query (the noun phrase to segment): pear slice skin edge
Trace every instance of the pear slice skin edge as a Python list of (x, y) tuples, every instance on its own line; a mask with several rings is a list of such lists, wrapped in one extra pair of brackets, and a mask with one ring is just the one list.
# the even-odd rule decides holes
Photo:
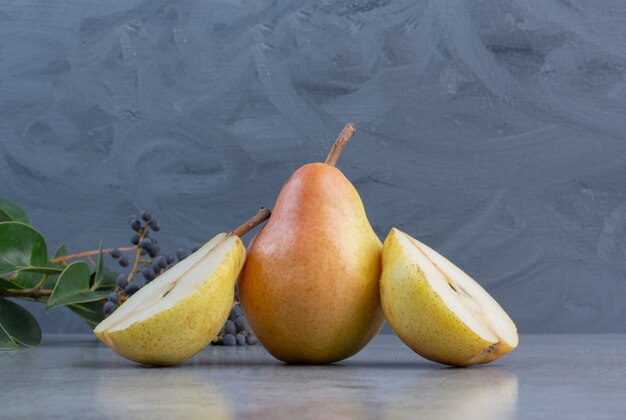
[(488, 363), (501, 357), (518, 346), (517, 328), (506, 312), (479, 284), (455, 265), (432, 249), (394, 227), (385, 240), (383, 251), (383, 268), (381, 280), (381, 301), (386, 318), (393, 330), (406, 345), (426, 359), (453, 366), (467, 366)]
[(161, 366), (167, 366), (182, 362), (202, 350), (216, 336), (228, 317), (234, 301), (234, 285), (246, 259), (246, 251), (239, 237), (222, 233), (213, 238), (197, 251), (146, 285), (133, 295), (110, 316), (100, 323), (94, 331), (97, 337), (118, 354), (130, 360), (140, 363)]

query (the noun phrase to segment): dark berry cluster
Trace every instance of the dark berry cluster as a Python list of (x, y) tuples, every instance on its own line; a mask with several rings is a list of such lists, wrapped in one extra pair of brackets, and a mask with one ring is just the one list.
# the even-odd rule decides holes
[(258, 344), (258, 338), (251, 332), (247, 321), (244, 316), (238, 303), (236, 303), (231, 311), (228, 319), (220, 331), (217, 337), (213, 340), (212, 344), (216, 345), (233, 346), (255, 345)]
[[(142, 211), (139, 217), (131, 216), (129, 224), (134, 232), (130, 239), (131, 244), (136, 246), (133, 251), (135, 255), (135, 261), (129, 274), (118, 274), (115, 291), (110, 294), (104, 308), (104, 314), (108, 316), (129, 297), (135, 293), (144, 285), (150, 282), (177, 262), (173, 256), (161, 254), (161, 250), (158, 240), (151, 236), (151, 232), (158, 232), (161, 228), (156, 218), (146, 211)], [(115, 259), (121, 267), (129, 267), (130, 263), (127, 257), (118, 249), (113, 249), (110, 253), (111, 257)], [(135, 276), (141, 272), (145, 282), (135, 281)]]
[[(188, 257), (199, 249), (200, 245), (193, 247), (191, 251), (180, 249), (176, 252), (176, 256), (162, 254), (158, 240), (152, 236), (154, 232), (158, 232), (160, 227), (155, 217), (146, 211), (142, 211), (139, 217), (131, 216), (129, 224), (134, 233), (129, 240), (135, 247), (130, 248), (135, 255), (131, 270), (128, 274), (121, 273), (116, 277), (116, 289), (108, 295), (104, 308), (105, 317), (112, 314), (115, 310), (142, 287), (152, 281), (180, 261)], [(229, 318), (212, 344), (231, 346), (255, 345), (259, 342), (252, 332), (237, 302), (231, 311)], [(130, 260), (118, 249), (113, 249), (110, 253), (111, 257), (116, 260), (120, 266), (125, 268), (131, 266)], [(143, 281), (134, 279), (137, 274), (142, 274)]]

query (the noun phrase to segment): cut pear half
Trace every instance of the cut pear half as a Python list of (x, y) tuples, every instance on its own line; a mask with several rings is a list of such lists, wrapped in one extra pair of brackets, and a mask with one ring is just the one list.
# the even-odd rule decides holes
[(427, 359), (451, 365), (462, 366), (491, 362), (509, 352), (519, 344), (516, 326), (499, 304), (472, 278), (447, 259), (429, 247), (397, 229), (392, 229), (385, 242), (383, 253), (383, 272), (381, 280), (381, 298), (386, 317), (393, 330), (413, 350)]
[(217, 334), (230, 313), (234, 298), (234, 285), (245, 260), (245, 248), (237, 235), (221, 233), (217, 235), (194, 253), (161, 275), (134, 294), (111, 315), (97, 326), (94, 333), (115, 352), (128, 359), (141, 363), (156, 365), (171, 365), (182, 361), (194, 355), (207, 345)]

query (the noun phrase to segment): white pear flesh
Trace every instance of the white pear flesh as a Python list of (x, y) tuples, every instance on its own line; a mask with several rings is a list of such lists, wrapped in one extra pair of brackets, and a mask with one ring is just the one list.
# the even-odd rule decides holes
[(96, 327), (94, 333), (115, 352), (128, 359), (140, 363), (165, 366), (182, 362), (202, 350), (217, 334), (227, 319), (233, 304), (235, 283), (246, 257), (245, 249), (239, 237), (222, 233), (213, 238), (197, 251), (143, 287)]
[(491, 362), (511, 351), (518, 345), (517, 327), (498, 303), (472, 278), (444, 257), (421, 242), (394, 228), (385, 240), (383, 251), (383, 270), (381, 280), (381, 300), (387, 321), (400, 339), (418, 354), (430, 360), (454, 366), (466, 366)]

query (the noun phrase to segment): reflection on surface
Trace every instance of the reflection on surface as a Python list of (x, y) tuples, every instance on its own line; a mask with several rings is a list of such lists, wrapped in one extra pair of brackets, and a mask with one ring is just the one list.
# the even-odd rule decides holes
[(118, 370), (106, 372), (101, 378), (96, 391), (96, 399), (99, 409), (99, 415), (109, 418), (133, 418), (137, 416), (144, 416), (148, 413), (153, 413), (154, 418), (207, 418), (221, 420), (227, 420), (232, 418), (230, 407), (223, 393), (205, 378), (200, 379), (190, 372), (179, 369), (167, 369), (132, 368), (122, 371)]
[(99, 368), (96, 393), (98, 407), (105, 416), (112, 418), (141, 416), (147, 413), (158, 413), (160, 417), (231, 419), (236, 418), (275, 419), (386, 419), (420, 418), (454, 420), (506, 419), (516, 417), (518, 396), (518, 377), (494, 365), (462, 369), (448, 368), (416, 358), (414, 354), (392, 342), (388, 346), (380, 339), (382, 345), (373, 346), (361, 355), (340, 364), (321, 366), (296, 366), (283, 364), (273, 359), (261, 347), (247, 348), (210, 347), (189, 362), (173, 368), (147, 368), (115, 359)]
[(496, 371), (491, 368), (478, 368), (466, 369), (446, 369), (421, 372), (415, 375), (404, 375), (392, 384), (386, 404), (383, 417), (388, 419), (403, 418), (409, 418), (415, 416), (437, 419), (464, 419), (507, 419), (516, 417), (518, 394), (518, 378), (513, 374)]
[(335, 419), (419, 418), (477, 420), (515, 418), (518, 398), (518, 380), (515, 375), (490, 368), (458, 369), (446, 369), (433, 364), (416, 366), (372, 365), (367, 364), (317, 367), (289, 366), (279, 364), (259, 366), (257, 373), (249, 372), (245, 381), (225, 376), (224, 389), (237, 416), (261, 418)]
[(247, 384), (248, 391), (245, 396), (245, 408), (239, 414), (256, 418), (268, 419), (295, 418), (299, 420), (357, 419), (370, 418), (367, 405), (362, 404), (361, 397), (363, 388), (356, 386), (351, 386), (351, 380), (349, 375), (342, 378), (345, 370), (338, 366), (326, 366), (322, 367), (310, 366), (289, 366), (280, 364), (272, 367), (265, 367), (261, 378), (251, 378), (251, 382)]

